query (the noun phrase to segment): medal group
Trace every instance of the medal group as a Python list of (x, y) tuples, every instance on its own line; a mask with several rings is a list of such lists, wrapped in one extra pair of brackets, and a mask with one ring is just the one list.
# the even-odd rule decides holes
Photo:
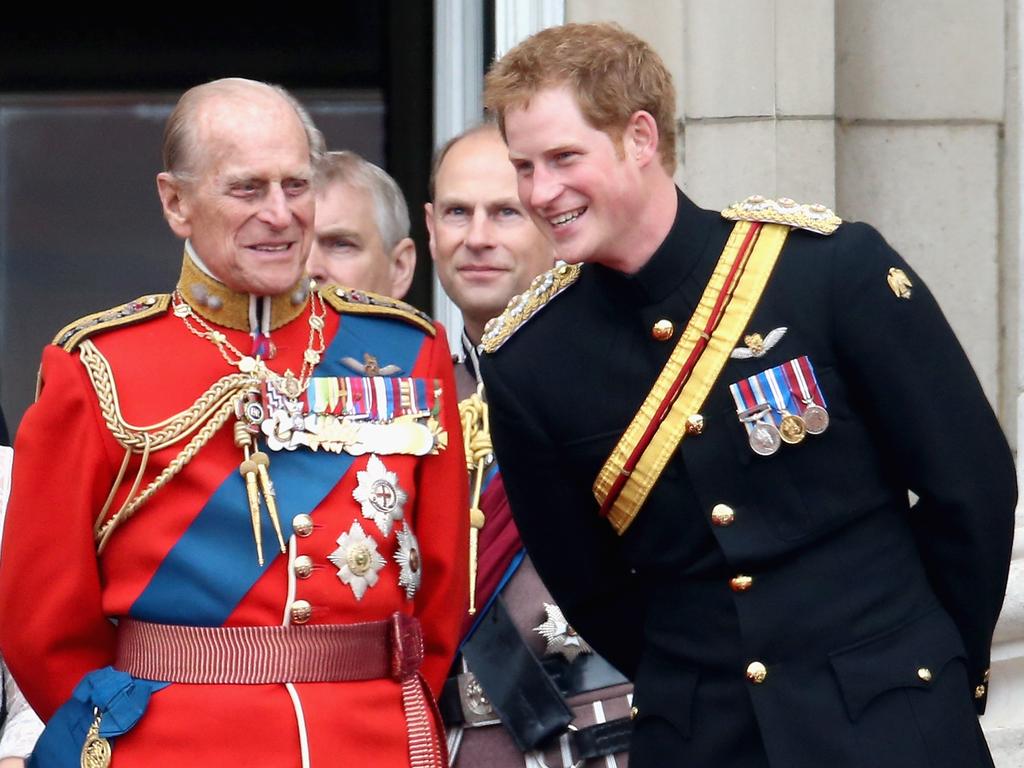
[(747, 430), (750, 447), (757, 455), (768, 456), (775, 454), (784, 442), (793, 446), (800, 443), (809, 435), (820, 435), (828, 429), (829, 417), (825, 401), (809, 358), (802, 356), (729, 385), (737, 408), (737, 417)]

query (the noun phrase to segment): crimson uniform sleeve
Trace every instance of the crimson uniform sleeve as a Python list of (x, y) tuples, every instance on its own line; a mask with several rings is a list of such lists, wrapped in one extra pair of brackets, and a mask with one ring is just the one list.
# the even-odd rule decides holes
[(94, 520), (107, 495), (116, 472), (110, 451), (114, 445), (98, 412), (95, 393), (79, 360), (56, 346), (44, 350), (41, 374), (44, 384), (39, 400), (26, 412), (16, 438), (12, 487), (0, 558), (0, 641), (4, 658), (30, 704), (45, 721), (70, 695), (74, 687), (85, 673), (113, 662), (115, 630), (102, 611), (100, 574), (92, 533)]
[[(932, 295), (919, 277), (876, 231), (864, 224), (846, 224), (838, 232), (832, 280), (835, 329), (845, 378), (857, 383), (853, 390), (861, 393), (875, 434), (884, 436), (883, 452), (887, 468), (901, 473), (900, 482), (920, 497), (910, 512), (915, 539), (934, 590), (957, 625), (966, 647), (972, 697), (985, 678), (993, 632), (1002, 603), (1007, 579), (1014, 523), (1016, 481), (1012, 457), (1001, 429), (968, 360)], [(898, 298), (886, 282), (890, 268), (902, 269), (913, 284), (909, 298)], [(985, 699), (981, 688), (975, 702), (983, 712)]]
[(420, 473), (417, 479), (417, 535), (423, 560), (423, 583), (416, 597), (416, 613), (424, 632), (425, 652), (422, 672), (434, 695), (439, 696), (459, 643), (461, 626), (468, 602), (468, 483), (453, 367), (444, 331), (439, 325), (431, 350), (430, 377), (441, 381), (442, 395), (440, 420), (448, 435), (448, 446), (440, 454), (427, 457), (420, 465)]

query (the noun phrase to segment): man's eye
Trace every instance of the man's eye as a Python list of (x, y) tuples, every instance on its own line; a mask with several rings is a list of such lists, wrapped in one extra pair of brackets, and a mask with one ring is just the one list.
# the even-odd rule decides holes
[(556, 154), (555, 159), (557, 162), (561, 163), (569, 161), (576, 156), (577, 153), (572, 151), (564, 151)]
[(343, 238), (335, 239), (328, 242), (328, 247), (333, 250), (348, 250), (353, 249), (357, 246), (351, 240)]
[(233, 184), (230, 189), (231, 195), (242, 198), (248, 198), (254, 196), (259, 190), (258, 185), (254, 182), (242, 182), (244, 183)]
[(533, 168), (532, 164), (523, 162), (525, 163), (514, 163), (514, 167), (516, 172), (519, 176), (528, 176), (532, 174)]
[(310, 185), (309, 181), (304, 179), (289, 179), (284, 182), (282, 186), (287, 194), (295, 196), (303, 194), (309, 189)]
[(445, 209), (445, 217), (458, 218), (467, 215), (467, 209), (461, 206), (452, 206)]
[(499, 210), (499, 216), (503, 218), (517, 218), (521, 216), (521, 212), (517, 209), (512, 207), (505, 207)]

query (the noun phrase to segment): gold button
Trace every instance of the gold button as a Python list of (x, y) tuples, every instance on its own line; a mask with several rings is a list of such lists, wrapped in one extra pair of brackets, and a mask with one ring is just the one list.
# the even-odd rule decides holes
[(986, 685), (982, 684), (976, 687), (974, 691), (974, 699), (982, 699), (986, 694)]
[(917, 670), (917, 674), (919, 678), (923, 681), (927, 683), (932, 680), (932, 673), (929, 668), (922, 667)]
[(654, 340), (663, 341), (668, 340), (673, 336), (674, 330), (674, 325), (669, 319), (660, 319), (654, 323), (651, 333)]
[(298, 624), (303, 624), (309, 621), (312, 613), (312, 607), (308, 601), (300, 599), (293, 602), (290, 608), (290, 614), (292, 622)]
[(292, 527), (295, 534), (300, 537), (308, 537), (313, 531), (313, 522), (311, 517), (307, 514), (297, 514), (292, 521)]
[(686, 424), (686, 434), (692, 436), (701, 435), (704, 431), (705, 422), (704, 417), (700, 414), (694, 414), (687, 417)]
[(313, 562), (312, 558), (306, 555), (297, 556), (294, 562), (294, 570), (297, 577), (301, 579), (306, 579), (310, 577), (313, 571)]
[(753, 583), (753, 579), (750, 575), (741, 575), (734, 576), (730, 581), (730, 587), (735, 592), (744, 592), (750, 589)]
[(754, 661), (748, 665), (746, 672), (746, 676), (749, 681), (755, 684), (762, 684), (767, 675), (767, 670), (764, 664), (758, 661)]
[(733, 509), (727, 505), (721, 503), (714, 506), (711, 514), (711, 518), (713, 525), (721, 527), (726, 527), (732, 524), (735, 518), (735, 513)]
[(630, 710), (630, 719), (635, 720), (639, 714), (639, 710), (636, 706), (632, 706)]
[(987, 683), (990, 679), (990, 668), (986, 669), (983, 675), (983, 681)]

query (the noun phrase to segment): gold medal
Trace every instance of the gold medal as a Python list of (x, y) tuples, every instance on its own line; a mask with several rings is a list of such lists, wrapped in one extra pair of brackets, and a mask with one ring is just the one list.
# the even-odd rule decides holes
[(111, 762), (111, 746), (107, 739), (99, 735), (99, 728), (101, 717), (98, 708), (94, 708), (95, 718), (88, 730), (81, 754), (80, 761), (81, 768), (108, 768)]
[(798, 444), (804, 440), (807, 432), (804, 420), (799, 416), (789, 413), (784, 413), (780, 421), (779, 431), (781, 440), (792, 445)]

